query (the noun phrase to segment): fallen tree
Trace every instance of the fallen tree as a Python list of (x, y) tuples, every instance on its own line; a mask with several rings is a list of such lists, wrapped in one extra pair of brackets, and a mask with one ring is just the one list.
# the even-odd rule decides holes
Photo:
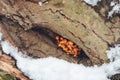
[[(119, 35), (120, 30), (119, 25), (119, 20), (120, 20), (117, 16), (112, 22), (105, 20), (105, 13), (108, 9), (103, 7), (98, 10), (98, 12), (96, 12), (96, 8), (94, 6), (94, 10), (93, 8), (89, 6), (81, 0), (49, 0), (47, 4), (46, 2), (41, 6), (39, 6), (36, 1), (32, 0), (22, 0), (18, 1), (14, 0), (1, 0), (0, 3), (0, 7), (1, 25), (3, 32), (7, 37), (8, 35), (7, 39), (15, 46), (19, 47), (19, 49), (28, 52), (30, 56), (31, 55), (35, 57), (43, 57), (52, 56), (60, 58), (67, 60), (71, 62), (81, 63), (82, 62), (86, 64), (101, 64), (109, 61), (107, 57), (106, 50), (108, 50), (110, 46), (111, 46), (116, 43), (119, 38), (120, 34)], [(56, 43), (55, 38), (57, 35), (61, 36), (65, 38), (74, 42), (81, 50), (80, 56), (83, 58), (85, 56), (84, 60), (82, 61), (81, 59), (72, 57), (65, 54), (65, 52), (60, 49), (58, 49)]]

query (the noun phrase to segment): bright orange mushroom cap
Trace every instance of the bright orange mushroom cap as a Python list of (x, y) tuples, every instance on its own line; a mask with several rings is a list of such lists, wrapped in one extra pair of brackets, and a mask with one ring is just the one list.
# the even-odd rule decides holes
[(74, 56), (75, 57), (77, 57), (79, 54), (80, 49), (76, 46), (78, 45), (76, 45), (71, 41), (59, 36), (56, 36), (55, 38), (57, 41), (57, 45), (63, 49), (66, 53)]

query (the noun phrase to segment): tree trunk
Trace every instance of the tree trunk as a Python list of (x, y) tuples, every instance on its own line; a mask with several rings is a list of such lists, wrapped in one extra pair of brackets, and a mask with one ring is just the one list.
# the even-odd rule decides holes
[[(39, 6), (35, 0), (1, 0), (0, 3), (0, 7), (1, 25), (3, 32), (7, 37), (8, 40), (12, 42), (13, 45), (19, 47), (19, 49), (28, 52), (30, 56), (31, 55), (35, 57), (43, 57), (52, 56), (64, 59), (71, 62), (81, 63), (82, 62), (85, 64), (101, 64), (105, 62), (108, 62), (108, 60), (106, 52), (109, 48), (111, 46), (116, 43), (119, 38), (120, 34), (120, 29), (119, 24), (120, 26), (120, 21), (119, 17), (116, 17), (110, 21), (106, 21), (106, 17), (105, 13), (108, 11), (108, 7), (104, 7), (99, 8), (99, 5), (94, 7), (93, 8), (86, 4), (81, 0), (48, 0), (48, 3), (44, 2), (42, 6)], [(62, 37), (74, 42), (77, 46), (81, 49), (79, 57), (75, 58), (68, 55), (63, 51), (57, 47), (55, 38), (57, 35), (62, 36)]]

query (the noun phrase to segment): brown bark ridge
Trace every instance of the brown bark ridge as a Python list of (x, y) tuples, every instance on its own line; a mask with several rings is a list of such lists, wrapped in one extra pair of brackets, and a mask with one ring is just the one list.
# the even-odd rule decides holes
[(15, 67), (15, 61), (12, 59), (13, 58), (7, 55), (1, 53), (3, 52), (0, 50), (0, 67), (1, 69), (6, 71), (10, 74), (14, 75), (16, 77), (21, 80), (31, 80), (29, 79), (19, 70)]
[[(19, 33), (21, 33), (19, 37), (15, 38), (13, 37), (14, 40), (17, 39), (25, 46), (27, 52), (28, 51), (30, 53), (39, 53), (39, 54), (41, 58), (41, 51), (40, 49), (44, 49), (42, 53), (46, 54), (50, 52), (45, 49), (47, 45), (44, 44), (41, 46), (40, 41), (38, 41), (34, 40), (37, 34), (39, 33), (34, 33), (34, 30), (39, 32), (40, 33), (39, 30), (45, 30), (45, 31), (47, 34), (53, 32), (52, 37), (54, 40), (54, 34), (58, 34), (65, 38), (70, 40), (77, 44), (85, 53), (90, 59), (94, 64), (100, 64), (108, 61), (106, 50), (108, 50), (110, 45), (115, 44), (115, 43), (118, 39), (120, 35), (120, 33), (119, 35), (120, 30), (119, 26), (110, 22), (105, 22), (105, 20), (92, 8), (86, 4), (81, 0), (49, 0), (48, 3), (46, 3), (41, 6), (32, 2), (28, 0), (27, 1), (23, 0), (19, 1), (11, 0), (1, 0), (0, 3), (0, 12), (1, 18), (3, 18), (11, 20), (11, 21), (20, 25), (18, 29), (18, 27), (16, 27), (17, 32), (12, 33), (12, 35)], [(43, 47), (39, 49), (35, 47), (35, 46)], [(119, 22), (119, 18), (117, 19), (118, 23), (116, 24), (120, 24)], [(38, 42), (38, 45), (35, 45), (36, 42)], [(33, 35), (33, 38), (31, 38), (31, 35)], [(41, 36), (42, 39), (43, 39), (43, 36)], [(40, 38), (40, 35), (39, 36), (38, 38)], [(48, 35), (51, 36), (51, 34)], [(43, 41), (47, 40), (45, 39), (46, 40), (42, 40)], [(27, 35), (29, 34), (30, 36)], [(41, 39), (37, 39), (40, 40), (41, 40)]]

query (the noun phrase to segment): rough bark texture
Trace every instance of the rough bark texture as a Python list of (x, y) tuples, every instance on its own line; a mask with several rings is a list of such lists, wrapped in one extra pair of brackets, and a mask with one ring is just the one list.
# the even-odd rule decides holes
[[(29, 80), (27, 77), (22, 74), (22, 72), (15, 67), (15, 62), (12, 58), (12, 57), (7, 56), (9, 55), (2, 54), (1, 49), (0, 52), (0, 69), (7, 71), (8, 73), (13, 75), (19, 79), (22, 80)], [(14, 80), (14, 78), (9, 78), (11, 77), (8, 78), (3, 76), (3, 72), (0, 76), (0, 78), (2, 78), (5, 80)], [(3, 78), (3, 77), (4, 77), (5, 78)], [(0, 80), (1, 80), (2, 79), (0, 79)]]
[[(40, 29), (35, 30), (37, 29), (35, 29), (27, 31), (25, 31), (21, 28), (20, 27), (20, 26), (12, 24), (11, 24), (12, 22), (9, 23), (7, 24), (8, 23), (3, 24), (5, 23), (1, 23), (0, 25), (2, 29), (3, 30), (1, 30), (3, 34), (5, 39), (9, 41), (14, 47), (18, 47), (21, 52), (22, 50), (23, 54), (25, 50), (28, 54), (29, 55), (36, 58), (37, 57), (41, 57), (39, 58), (44, 57), (53, 56), (59, 58), (61, 58), (70, 62), (79, 63), (83, 63), (85, 65), (90, 65), (88, 66), (92, 65), (92, 63), (86, 55), (82, 54), (80, 54), (82, 55), (78, 57), (80, 58), (76, 58), (69, 56), (63, 51), (59, 48), (57, 46), (55, 42), (52, 42), (52, 40), (55, 41), (54, 39), (50, 37), (49, 39), (49, 36), (50, 35), (54, 36), (53, 35), (55, 34), (48, 32), (50, 31), (46, 31), (45, 29), (45, 34), (43, 29), (42, 28), (42, 33)], [(50, 34), (46, 36), (45, 37), (46, 32), (48, 34)], [(5, 19), (4, 22), (6, 22)], [(19, 27), (19, 29), (17, 28)]]
[[(37, 57), (44, 57), (52, 55), (52, 56), (59, 57), (74, 62), (79, 62), (79, 59), (76, 59), (66, 55), (62, 53), (64, 52), (58, 49), (57, 50), (54, 39), (56, 35), (61, 35), (61, 36), (70, 40), (77, 44), (85, 53), (90, 59), (94, 64), (100, 64), (105, 62), (109, 62), (106, 54), (106, 50), (108, 50), (111, 45), (115, 44), (118, 39), (120, 35), (120, 27), (119, 29), (120, 20), (118, 17), (114, 19), (112, 24), (110, 21), (105, 22), (105, 14), (108, 10), (106, 7), (104, 8), (101, 7), (98, 12), (94, 6), (94, 9), (86, 4), (81, 0), (49, 0), (48, 3), (44, 3), (41, 7), (37, 4), (32, 2), (28, 0), (27, 1), (23, 0), (17, 0), (19, 1), (13, 0), (1, 0), (0, 3), (0, 9), (1, 21), (8, 25), (5, 26), (11, 26), (6, 28), (7, 32), (12, 39), (15, 44), (17, 44), (16, 46), (20, 47), (29, 53)], [(17, 25), (12, 26), (14, 25), (8, 23), (6, 23), (10, 21)], [(47, 39), (49, 35), (50, 39)], [(44, 34), (40, 34), (42, 33), (43, 30)], [(54, 42), (51, 42), (51, 38), (52, 40)]]

